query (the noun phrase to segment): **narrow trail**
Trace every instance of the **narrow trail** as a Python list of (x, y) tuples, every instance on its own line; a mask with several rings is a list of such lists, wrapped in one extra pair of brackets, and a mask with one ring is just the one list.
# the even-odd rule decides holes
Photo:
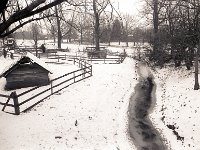
[(133, 93), (130, 99), (128, 111), (129, 131), (130, 136), (138, 149), (139, 150), (167, 150), (167, 147), (165, 146), (159, 133), (153, 126), (151, 121), (148, 116), (149, 112), (153, 109), (155, 102), (155, 96), (156, 86), (154, 82), (153, 77), (148, 68), (145, 64), (139, 64), (138, 68), (139, 78), (139, 82), (136, 86), (135, 89), (135, 93)]

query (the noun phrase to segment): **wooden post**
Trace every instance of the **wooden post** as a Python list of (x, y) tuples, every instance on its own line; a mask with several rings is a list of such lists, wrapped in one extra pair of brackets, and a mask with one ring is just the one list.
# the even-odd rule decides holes
[(86, 78), (85, 77), (86, 68), (85, 63), (86, 65), (85, 61), (82, 61), (83, 70), (83, 74), (82, 78)]
[(12, 93), (11, 94), (9, 98), (8, 98), (3, 108), (2, 107), (2, 111), (4, 111), (10, 100)]
[(74, 64), (75, 66), (75, 58), (73, 58)]
[(92, 77), (92, 64), (91, 67), (91, 74), (90, 74)]
[(66, 59), (66, 53), (65, 55), (65, 61)]
[(11, 97), (13, 98), (14, 103), (15, 115), (19, 115), (20, 114), (20, 110), (19, 106), (18, 97), (16, 93), (16, 91), (15, 91), (11, 93)]
[(51, 94), (53, 94), (53, 85), (51, 80)]
[(86, 72), (86, 62), (84, 62), (84, 73), (83, 78), (85, 78)]
[(74, 84), (76, 82), (75, 79), (75, 72), (73, 73), (74, 79)]

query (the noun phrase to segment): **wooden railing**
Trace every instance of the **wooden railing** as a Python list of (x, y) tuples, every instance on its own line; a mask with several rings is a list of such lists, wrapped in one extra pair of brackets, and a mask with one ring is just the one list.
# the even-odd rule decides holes
[[(89, 57), (88, 62), (92, 63), (93, 62), (98, 62), (96, 63), (101, 62), (105, 64), (119, 64), (123, 62), (126, 57), (126, 55), (118, 55), (119, 56), (118, 57), (104, 58), (90, 58)], [(113, 56), (117, 56), (117, 55), (113, 55)]]
[[(14, 112), (7, 112), (18, 115), (22, 112), (26, 112), (49, 97), (54, 94), (58, 93), (62, 90), (68, 87), (73, 84), (83, 80), (92, 76), (92, 65), (91, 65), (84, 60), (78, 59), (79, 58), (74, 58), (74, 64), (78, 65), (81, 68), (79, 69), (71, 72), (58, 77), (51, 80), (49, 85), (45, 86), (40, 86), (34, 87), (28, 90), (18, 94), (15, 93), (17, 92), (13, 92), (9, 95), (6, 95), (0, 94), (0, 98), (3, 99), (4, 97), (4, 102), (0, 102), (0, 105), (4, 105), (2, 111), (5, 111), (6, 106), (13, 107), (14, 107)], [(9, 100), (14, 99), (11, 101)]]
[(12, 111), (8, 112), (7, 113), (19, 115), (20, 113), (19, 109), (17, 103), (18, 105), (18, 98), (16, 94), (16, 92), (13, 92), (9, 95), (0, 94), (0, 98), (6, 100), (5, 102), (0, 102), (0, 105), (3, 105), (2, 111), (5, 111), (6, 113), (5, 108), (7, 107), (11, 108), (10, 110)]
[[(64, 60), (73, 61), (74, 59), (78, 59), (76, 58), (83, 60), (81, 59), (85, 59), (88, 57), (82, 57), (74, 55), (60, 54), (56, 54), (54, 55), (47, 55), (47, 58), (50, 60), (55, 60), (57, 61), (56, 62), (60, 62), (60, 60)], [(40, 59), (42, 56), (39, 56)], [(45, 63), (49, 63), (51, 62), (47, 62)], [(55, 62), (55, 61), (52, 61), (54, 62)]]

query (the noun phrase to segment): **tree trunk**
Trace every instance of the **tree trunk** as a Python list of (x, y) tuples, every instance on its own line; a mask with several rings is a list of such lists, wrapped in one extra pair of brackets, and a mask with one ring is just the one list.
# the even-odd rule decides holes
[[(36, 57), (38, 57), (38, 40), (36, 36), (36, 39), (35, 39)], [(36, 35), (37, 36), (37, 35)]]
[(153, 18), (154, 32), (154, 43), (153, 48), (154, 54), (157, 50), (158, 52), (158, 0), (154, 0), (153, 3), (154, 1), (154, 7)]
[[(68, 38), (69, 36), (69, 43), (71, 43), (72, 37), (72, 25), (70, 25), (69, 34)], [(76, 9), (74, 9), (72, 17), (71, 24), (73, 24), (74, 20), (75, 13)]]
[(80, 43), (83, 44), (83, 30), (81, 25), (81, 29), (80, 32), (81, 36)]
[(97, 11), (96, 4), (96, 0), (93, 0), (93, 8), (95, 20), (94, 26), (95, 32), (95, 43), (96, 51), (99, 51), (100, 50), (99, 46), (100, 48), (100, 42), (99, 44), (100, 40), (100, 32), (99, 25), (100, 27), (99, 19), (99, 15)]
[(56, 43), (56, 39), (54, 34), (53, 38), (54, 40), (54, 45)]
[(130, 46), (129, 45), (128, 41), (128, 37), (126, 37), (126, 47)]
[(111, 43), (111, 32), (112, 34), (110, 24), (109, 22), (108, 27), (109, 31), (108, 35), (109, 35), (108, 40), (108, 44), (110, 47)]
[(59, 19), (57, 6), (55, 6), (55, 10), (57, 22), (58, 33), (57, 37), (58, 35), (58, 48), (61, 48), (62, 37), (60, 23), (60, 19)]
[(200, 42), (199, 40), (198, 49), (196, 52), (195, 65), (195, 81), (194, 90), (198, 90), (199, 88), (198, 75), (198, 52), (200, 48)]

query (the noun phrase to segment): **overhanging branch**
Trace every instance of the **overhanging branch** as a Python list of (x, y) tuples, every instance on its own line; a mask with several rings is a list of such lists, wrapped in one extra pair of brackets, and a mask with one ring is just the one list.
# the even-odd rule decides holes
[[(56, 0), (46, 5), (41, 7), (42, 8), (35, 9), (39, 6), (45, 2), (47, 0), (34, 0), (31, 4), (27, 5), (24, 9), (20, 10), (17, 12), (16, 12), (9, 17), (6, 21), (0, 24), (0, 37), (4, 37), (10, 33), (12, 33), (13, 32), (4, 33), (12, 24), (21, 20), (27, 18), (44, 11), (63, 2), (67, 2), (70, 5), (76, 6), (80, 6), (82, 4), (77, 4), (69, 2), (69, 0)], [(25, 24), (29, 23), (30, 20), (25, 22), (22, 24), (27, 23)], [(21, 27), (19, 26), (18, 26), (19, 28)], [(33, 21), (32, 18), (31, 20)]]
[(39, 18), (34, 18), (24, 22), (20, 24), (14, 28), (7, 32), (0, 35), (0, 38), (3, 38), (11, 34), (20, 28), (29, 23), (33, 21), (35, 21), (43, 19), (47, 17), (49, 17), (53, 16), (53, 14), (51, 15), (46, 16)]

